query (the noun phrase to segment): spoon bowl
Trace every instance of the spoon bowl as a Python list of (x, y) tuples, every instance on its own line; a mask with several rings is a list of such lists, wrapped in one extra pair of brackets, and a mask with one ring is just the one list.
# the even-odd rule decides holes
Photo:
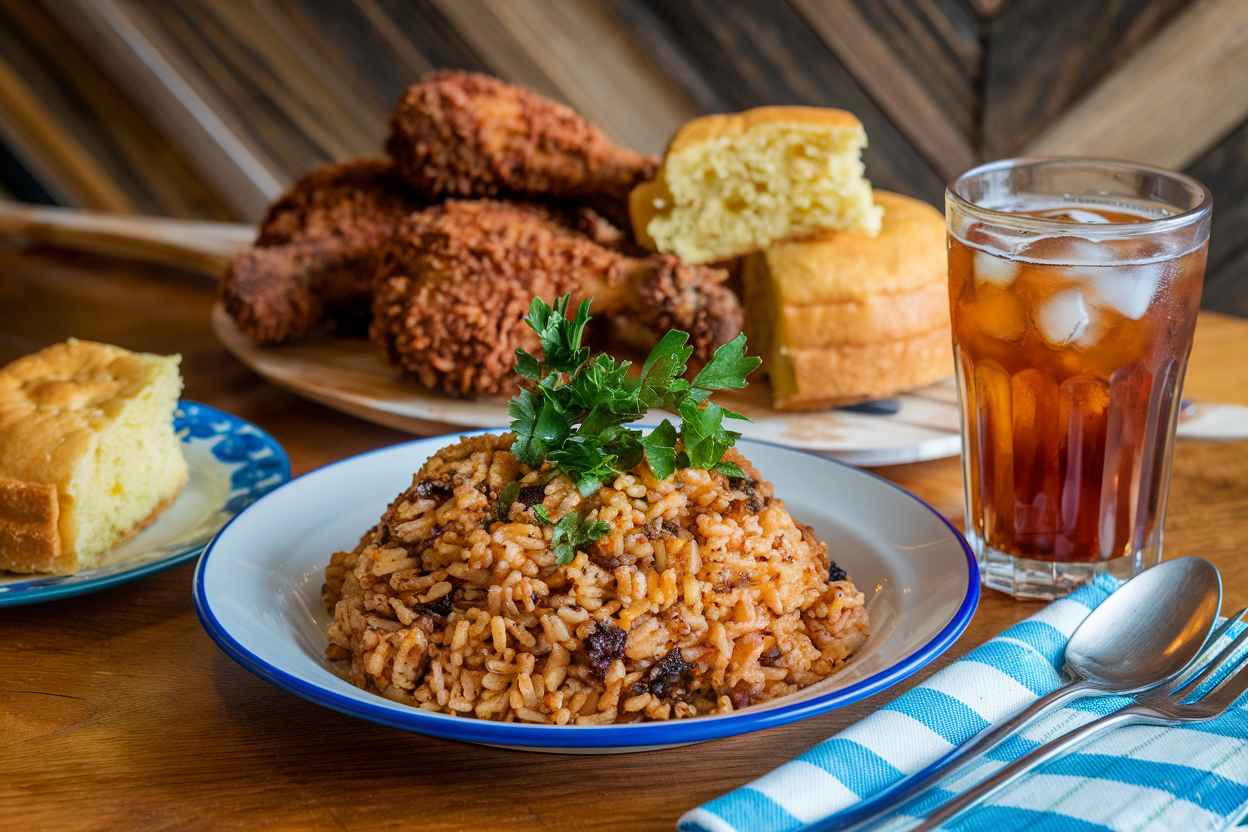
[(1213, 627), (1221, 606), (1221, 584), (1218, 572), (1211, 563), (1201, 558), (1189, 557), (1163, 562), (1130, 580), (1092, 611), (1071, 636), (1066, 647), (1064, 674), (1068, 680), (1101, 692), (1128, 695), (1164, 682), (1181, 672), (1199, 653)]

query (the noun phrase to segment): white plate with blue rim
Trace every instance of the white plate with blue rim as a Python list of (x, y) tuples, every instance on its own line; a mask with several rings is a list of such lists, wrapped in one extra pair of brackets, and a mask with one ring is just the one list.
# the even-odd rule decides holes
[(97, 591), (163, 571), (200, 554), (215, 534), (249, 505), (290, 479), (290, 461), (284, 449), (265, 431), (230, 414), (202, 404), (181, 399), (175, 413), (174, 428), (181, 440), (188, 467), (188, 480), (175, 502), (149, 526), (109, 554), (101, 566), (70, 575), (36, 576), (0, 572), (0, 607), (29, 604)]
[(229, 523), (204, 551), (194, 576), (194, 602), (202, 624), (220, 648), (245, 668), (283, 690), (341, 713), (419, 734), (521, 750), (578, 754), (632, 752), (682, 745), (752, 732), (811, 717), (881, 692), (921, 669), (954, 643), (970, 621), (979, 600), (979, 576), (974, 557), (961, 534), (933, 508), (901, 488), (864, 471), (812, 453), (744, 439), (737, 446), (773, 486), (795, 519), (812, 526), (835, 560), (865, 593), (873, 630), (867, 643), (831, 678), (794, 694), (727, 714), (668, 721), (596, 726), (502, 723), (418, 710), (352, 686), (325, 657), (326, 629), (331, 617), (320, 599), (325, 567), (334, 551), (351, 550), (431, 455), (454, 440), (435, 436), (344, 459), (303, 476), (265, 496)]

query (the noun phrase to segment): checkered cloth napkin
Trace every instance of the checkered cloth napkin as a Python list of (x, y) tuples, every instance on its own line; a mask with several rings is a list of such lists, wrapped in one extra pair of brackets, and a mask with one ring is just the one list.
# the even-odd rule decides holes
[[(680, 832), (794, 832), (833, 815), (908, 774), (920, 770), (988, 726), (1059, 686), (1065, 643), (1083, 618), (1121, 584), (1110, 576), (1103, 576), (994, 638), (865, 719), (759, 779), (685, 814), (678, 823)], [(1174, 727), (1140, 725), (1114, 728), (1043, 766), (944, 828), (958, 832), (1058, 832), (1126, 832), (1204, 832), (1229, 828), (1248, 812), (1248, 693), (1221, 717), (1207, 722)], [(1105, 697), (1074, 702), (1004, 742), (965, 773), (953, 775), (938, 785), (945, 793), (929, 800), (938, 803), (978, 782), (1042, 742), (1129, 703), (1124, 697)], [(913, 825), (914, 819), (898, 816), (878, 828), (898, 831)]]

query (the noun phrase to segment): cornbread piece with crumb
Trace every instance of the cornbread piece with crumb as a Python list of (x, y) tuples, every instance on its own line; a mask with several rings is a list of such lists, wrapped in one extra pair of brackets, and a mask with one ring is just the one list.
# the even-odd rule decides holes
[(173, 501), (186, 482), (188, 474), (179, 439), (173, 431), (172, 418), (182, 386), (179, 357), (136, 353), (114, 346), (72, 339), (17, 360), (0, 370), (0, 571), (67, 574), (99, 565), (109, 551), (155, 519)]
[(855, 229), (872, 235), (880, 228), (881, 209), (874, 205), (860, 156), (868, 140), (862, 125), (852, 114), (840, 110), (792, 106), (770, 106), (729, 115), (708, 115), (688, 122), (672, 137), (658, 178), (638, 186), (630, 194), (630, 213), (637, 242), (645, 247), (675, 254), (688, 264), (710, 263), (762, 250), (774, 242), (806, 237), (823, 231)]
[(743, 270), (745, 332), (754, 351), (763, 358), (776, 409), (819, 409), (884, 397), (952, 375), (953, 371), (943, 216), (928, 204), (896, 194), (876, 190), (875, 201), (885, 209), (882, 231), (874, 238), (858, 232), (831, 232), (812, 240), (780, 244), (746, 258)]

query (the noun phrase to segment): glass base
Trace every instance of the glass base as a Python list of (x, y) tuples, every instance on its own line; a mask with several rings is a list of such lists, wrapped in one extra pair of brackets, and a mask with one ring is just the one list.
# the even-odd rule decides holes
[(1098, 574), (1107, 573), (1126, 581), (1161, 561), (1160, 541), (1148, 545), (1130, 556), (1089, 562), (1057, 562), (1016, 557), (990, 547), (972, 531), (966, 536), (978, 560), (984, 585), (1015, 597), (1050, 600), (1063, 597), (1079, 587), (1091, 582)]

